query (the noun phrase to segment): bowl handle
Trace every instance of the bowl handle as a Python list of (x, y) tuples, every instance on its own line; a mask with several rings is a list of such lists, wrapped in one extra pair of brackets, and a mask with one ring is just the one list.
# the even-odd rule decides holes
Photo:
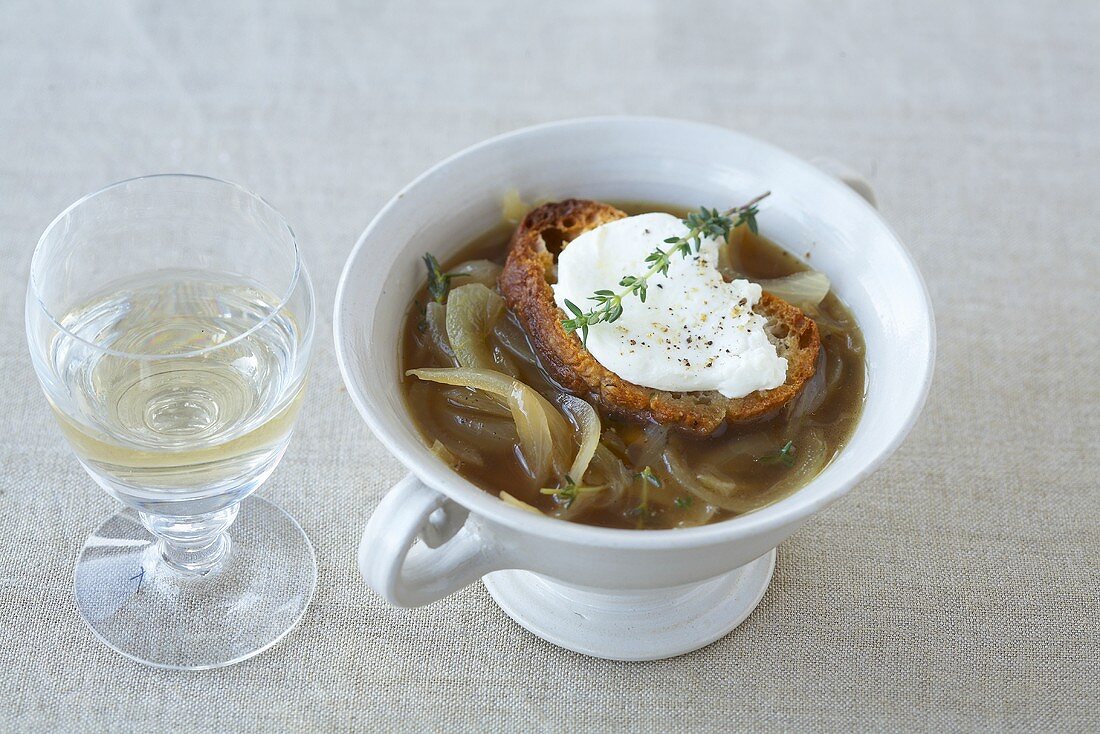
[(867, 201), (873, 207), (877, 207), (876, 197), (873, 189), (869, 182), (861, 175), (848, 166), (833, 158), (821, 156), (810, 159), (810, 163), (827, 174), (841, 181)]
[[(358, 551), (358, 565), (364, 580), (390, 603), (402, 607), (420, 606), (440, 599), (468, 585), (488, 573), (503, 568), (495, 543), (468, 521), (469, 511), (425, 484), (411, 473), (387, 493), (367, 523)], [(419, 536), (423, 543), (413, 545)]]

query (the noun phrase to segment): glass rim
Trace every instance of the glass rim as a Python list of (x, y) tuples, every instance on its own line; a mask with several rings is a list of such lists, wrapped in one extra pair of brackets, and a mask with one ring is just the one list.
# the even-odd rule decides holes
[[(133, 177), (108, 184), (79, 198), (68, 206), (54, 218), (39, 237), (31, 257), (29, 280), (30, 291), (37, 306), (56, 329), (73, 340), (99, 353), (134, 360), (156, 361), (168, 358), (179, 359), (201, 356), (235, 344), (267, 325), (284, 309), (298, 286), (303, 270), (302, 258), (295, 233), (283, 215), (266, 199), (240, 184), (210, 176), (188, 173), (159, 173)], [(42, 300), (35, 267), (43, 250), (47, 237), (70, 213), (95, 198), (117, 187), (154, 179), (189, 179), (230, 187), (262, 205), (288, 234), (294, 258), (294, 267), (289, 284), (276, 305), (261, 319), (245, 331), (224, 342), (205, 348), (169, 355), (153, 355), (120, 351), (94, 343), (76, 334), (62, 325)], [(308, 328), (312, 329), (312, 319)]]

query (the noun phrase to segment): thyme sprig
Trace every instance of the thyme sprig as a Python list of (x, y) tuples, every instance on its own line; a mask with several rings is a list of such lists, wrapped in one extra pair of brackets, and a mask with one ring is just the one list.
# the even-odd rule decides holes
[(654, 486), (654, 487), (661, 488), (663, 484), (661, 480), (653, 471), (650, 466), (646, 465), (642, 471), (636, 474), (637, 477)]
[(578, 485), (567, 473), (564, 477), (565, 485), (555, 488), (541, 488), (540, 493), (546, 495), (552, 495), (559, 503), (563, 504), (564, 508), (567, 510), (580, 495), (601, 491), (607, 487), (605, 485), (593, 486)]
[(430, 253), (426, 253), (423, 257), (428, 273), (427, 291), (435, 302), (443, 304), (451, 286), (451, 279), (466, 276), (460, 273), (444, 273), (437, 259)]
[(642, 471), (635, 474), (635, 478), (643, 480), (641, 494), (641, 502), (627, 513), (637, 517), (637, 521), (638, 527), (644, 527), (645, 523), (653, 514), (648, 501), (649, 485), (659, 488), (663, 487), (663, 482), (653, 471), (650, 466), (646, 465)]
[(754, 234), (758, 231), (756, 219), (758, 212), (757, 204), (771, 193), (766, 192), (737, 207), (733, 207), (722, 212), (704, 207), (690, 213), (681, 221), (689, 231), (681, 237), (671, 237), (664, 240), (667, 248), (656, 247), (644, 260), (651, 267), (641, 276), (626, 275), (618, 283), (623, 289), (617, 292), (607, 289), (596, 290), (588, 299), (595, 302), (595, 306), (586, 312), (568, 299), (563, 302), (573, 317), (560, 322), (567, 333), (580, 331), (582, 343), (586, 344), (590, 327), (596, 324), (614, 322), (623, 314), (623, 298), (633, 295), (645, 303), (649, 278), (659, 273), (667, 276), (673, 257), (678, 254), (684, 258), (699, 251), (704, 237), (727, 240), (733, 230), (745, 223)]
[(789, 440), (775, 453), (755, 458), (757, 462), (765, 464), (780, 464), (787, 468), (793, 468), (795, 460), (794, 458), (795, 448), (793, 441)]

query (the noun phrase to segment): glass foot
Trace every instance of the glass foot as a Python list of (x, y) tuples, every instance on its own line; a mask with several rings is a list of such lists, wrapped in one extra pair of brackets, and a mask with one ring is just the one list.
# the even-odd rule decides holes
[(232, 543), (223, 563), (204, 575), (184, 575), (163, 561), (155, 538), (146, 530), (135, 511), (128, 509), (107, 519), (87, 541), (77, 559), (74, 578), (77, 609), (96, 636), (122, 654), (149, 665), (172, 669), (206, 669), (229, 665), (256, 655), (282, 639), (302, 618), (316, 587), (317, 569), (312, 546), (298, 523), (277, 506), (252, 496), (241, 503), (238, 518), (227, 531)]

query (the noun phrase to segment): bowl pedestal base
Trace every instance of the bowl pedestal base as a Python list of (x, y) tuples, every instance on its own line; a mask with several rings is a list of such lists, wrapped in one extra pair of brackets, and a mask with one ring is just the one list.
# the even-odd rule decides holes
[(761, 557), (728, 573), (700, 583), (672, 588), (637, 591), (607, 591), (569, 585), (532, 572), (514, 570), (500, 571), (485, 576), (483, 581), (489, 593), (506, 614), (527, 630), (555, 645), (590, 656), (616, 660), (651, 660), (673, 657), (701, 648), (723, 637), (744, 621), (761, 600), (773, 576), (776, 554), (774, 549)]

